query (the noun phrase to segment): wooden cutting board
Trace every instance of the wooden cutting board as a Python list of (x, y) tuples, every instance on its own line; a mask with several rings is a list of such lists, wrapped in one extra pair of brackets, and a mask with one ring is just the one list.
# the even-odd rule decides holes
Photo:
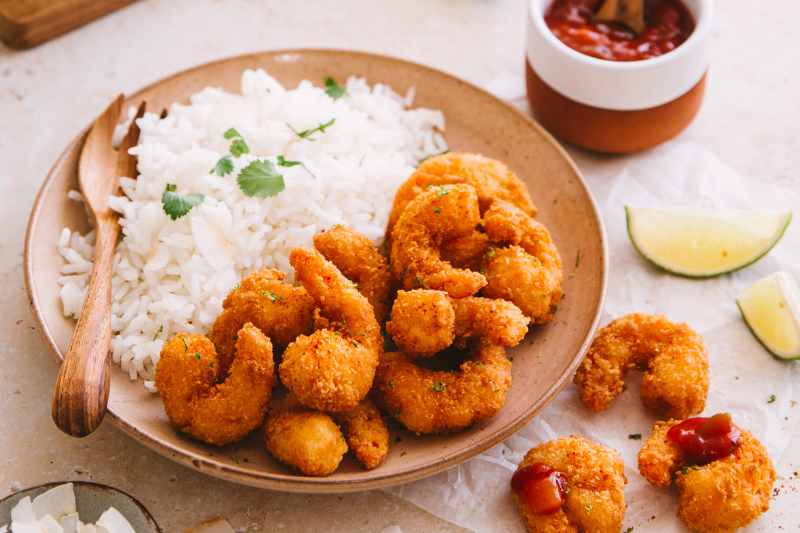
[(122, 7), (132, 3), (137, 0), (0, 0), (0, 39), (11, 48), (29, 48), (49, 40)]

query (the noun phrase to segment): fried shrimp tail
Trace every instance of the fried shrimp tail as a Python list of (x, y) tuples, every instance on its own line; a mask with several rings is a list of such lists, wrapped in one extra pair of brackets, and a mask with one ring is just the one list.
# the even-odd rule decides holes
[(325, 258), (336, 266), (346, 278), (355, 283), (358, 291), (365, 296), (373, 307), (376, 319), (381, 323), (389, 308), (389, 295), (393, 279), (386, 259), (376, 250), (371, 241), (351, 228), (340, 226), (336, 226), (325, 232), (314, 236), (314, 246)]
[(678, 507), (676, 516), (687, 524), (689, 529), (707, 533), (731, 533), (755, 520), (769, 509), (776, 473), (766, 450), (751, 432), (737, 428), (740, 433), (740, 443), (726, 456), (704, 465), (697, 465), (688, 459), (680, 446), (667, 437), (667, 432), (682, 421), (672, 419), (666, 422), (656, 422), (652, 434), (644, 443), (638, 455), (639, 472), (654, 486), (665, 487), (674, 482), (677, 486)]
[(223, 302), (223, 310), (216, 320), (208, 336), (218, 349), (221, 369), (224, 375), (233, 360), (234, 348), (237, 341), (237, 333), (245, 323), (251, 323), (269, 337), (277, 345), (285, 347), (300, 334), (308, 333), (311, 329), (313, 312), (316, 306), (315, 300), (301, 287), (296, 287), (282, 282), (286, 274), (278, 270), (265, 269), (245, 277), (237, 288), (233, 289)]
[(494, 200), (498, 199), (511, 202), (525, 213), (533, 217), (537, 216), (537, 210), (528, 193), (525, 183), (521, 180), (501, 162), (475, 154), (459, 152), (450, 152), (427, 158), (420, 164), (414, 174), (398, 189), (390, 215), (387, 236), (391, 235), (394, 226), (407, 206), (418, 196), (427, 191), (429, 186), (437, 186), (455, 184), (468, 184), (476, 189), (481, 212), (486, 211)]
[(499, 200), (494, 202), (484, 215), (482, 222), (483, 229), (491, 242), (481, 264), (488, 283), (482, 293), (489, 298), (501, 298), (512, 302), (535, 323), (544, 323), (552, 320), (562, 296), (563, 271), (560, 256), (546, 227), (510, 203)]
[(492, 418), (504, 404), (506, 393), (511, 384), (511, 365), (503, 349), (481, 338), (473, 349), (469, 358), (454, 372), (428, 370), (415, 364), (410, 356), (401, 352), (386, 354), (382, 360), (376, 375), (374, 393), (376, 402), (410, 430), (418, 434), (427, 433), (451, 433)]
[(456, 268), (441, 260), (439, 247), (444, 240), (452, 240), (472, 234), (480, 220), (477, 196), (474, 189), (468, 185), (452, 185), (433, 188), (421, 194), (406, 207), (392, 233), (391, 248), (391, 261), (394, 274), (406, 289), (423, 288), (447, 291), (453, 298), (461, 298), (472, 295), (486, 285), (486, 279), (479, 273)]
[(311, 476), (325, 476), (336, 470), (348, 448), (345, 438), (339, 427), (328, 414), (307, 408), (290, 395), (282, 406), (271, 410), (262, 428), (262, 433), (267, 449), (274, 457), (294, 469)]
[[(528, 531), (532, 533), (619, 533), (626, 509), (624, 490), (627, 480), (624, 474), (623, 460), (615, 450), (577, 436), (570, 436), (541, 444), (528, 451), (512, 479), (512, 497), (519, 510)], [(541, 497), (541, 493), (528, 491), (523, 478), (516, 479), (527, 469), (538, 468), (544, 471), (553, 471), (563, 482), (559, 490), (561, 503), (554, 511), (538, 513), (533, 510), (528, 498)]]
[(218, 382), (221, 371), (214, 345), (209, 339), (201, 335), (179, 334), (164, 345), (156, 368), (155, 383), (173, 427), (199, 440), (220, 446), (241, 440), (253, 429), (262, 424), (275, 379), (271, 340), (248, 322), (238, 331), (235, 349), (236, 354), (227, 376), (223, 382)]
[(445, 349), (454, 343), (463, 348), (467, 339), (485, 337), (499, 346), (516, 346), (526, 334), (529, 321), (515, 305), (507, 301), (476, 297), (453, 299), (442, 291), (417, 289), (413, 291), (399, 291), (392, 309), (392, 320), (386, 324), (386, 329), (400, 349), (412, 356), (430, 356)]
[(349, 446), (354, 452), (359, 461), (368, 469), (376, 468), (388, 455), (389, 439), (389, 432), (385, 421), (379, 410), (371, 400), (365, 399), (353, 409), (344, 412), (332, 413), (333, 417), (340, 425)]
[(309, 335), (301, 335), (286, 348), (279, 370), (282, 382), (297, 396), (301, 404), (324, 411), (346, 411), (355, 407), (369, 392), (382, 350), (382, 337), (372, 307), (347, 278), (315, 249), (306, 247), (295, 247), (290, 254), (290, 262), (295, 270), (295, 276), (319, 304), (321, 316), (328, 321), (329, 329), (318, 329)]
[(574, 381), (578, 386), (581, 399), (592, 411), (599, 412), (608, 408), (613, 398), (624, 390), (623, 379), (630, 369), (645, 371), (641, 389), (642, 403), (653, 411), (667, 417), (684, 418), (701, 412), (704, 408), (709, 386), (709, 380), (707, 352), (700, 336), (683, 323), (674, 323), (659, 315), (632, 314), (614, 321), (599, 332), (575, 376)]

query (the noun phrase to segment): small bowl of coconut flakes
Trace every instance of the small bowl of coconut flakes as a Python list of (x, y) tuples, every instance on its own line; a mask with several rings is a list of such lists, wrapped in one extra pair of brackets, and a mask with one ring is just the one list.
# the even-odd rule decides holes
[(72, 482), (70, 483), (50, 483), (21, 491), (13, 494), (0, 501), (0, 533), (158, 533), (160, 530), (152, 516), (142, 504), (126, 493), (105, 485), (87, 482)]

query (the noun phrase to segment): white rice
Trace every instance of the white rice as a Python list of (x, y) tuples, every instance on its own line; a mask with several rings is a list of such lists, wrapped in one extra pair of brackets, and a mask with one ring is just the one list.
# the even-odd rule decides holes
[[(141, 130), (139, 144), (130, 151), (138, 156), (139, 179), (120, 178), (125, 197), (112, 197), (111, 207), (120, 213), (123, 237), (116, 250), (112, 286), (112, 357), (133, 380), (140, 376), (153, 392), (154, 369), (164, 342), (179, 332), (206, 334), (220, 312), (225, 295), (246, 275), (261, 268), (279, 268), (293, 277), (288, 257), (292, 247), (312, 244), (312, 236), (337, 224), (347, 225), (377, 242), (381, 240), (396, 191), (422, 158), (447, 149), (441, 133), (445, 128), (442, 112), (426, 109), (411, 109), (413, 90), (403, 98), (382, 84), (370, 88), (363, 79), (349, 78), (344, 96), (336, 101), (306, 80), (293, 90), (287, 90), (265, 72), (248, 70), (242, 76), (242, 96), (209, 87), (191, 97), (191, 105), (172, 104), (165, 120), (150, 112), (137, 122)], [(64, 228), (57, 249), (66, 260), (59, 281), (64, 316), (78, 318), (85, 296), (94, 256), (94, 232), (83, 235)], [(284, 178), (286, 190), (267, 199), (245, 197), (235, 180), (239, 171), (256, 158), (275, 162), (280, 154), (288, 161), (301, 161), (306, 166), (276, 167)], [(205, 201), (174, 222), (162, 209), (161, 198), (167, 184), (176, 184), (178, 194), (204, 193)], [(238, 130), (251, 151), (233, 159), (234, 171), (223, 177), (210, 172), (220, 158), (228, 154), (231, 141), (223, 137), (229, 127)], [(312, 129), (335, 118), (335, 124), (304, 139), (292, 132)], [(84, 199), (75, 190), (68, 196), (77, 202)]]

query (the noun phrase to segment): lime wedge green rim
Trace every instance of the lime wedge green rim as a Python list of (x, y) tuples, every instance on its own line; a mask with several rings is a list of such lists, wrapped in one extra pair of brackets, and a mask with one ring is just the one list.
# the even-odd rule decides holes
[(769, 348), (761, 338), (757, 335), (755, 331), (752, 327), (747, 319), (745, 314), (737, 299), (736, 303), (739, 310), (742, 316), (744, 322), (747, 326), (753, 336), (762, 346), (766, 350), (777, 359), (784, 361), (791, 361), (800, 360), (800, 355), (793, 357), (784, 357), (777, 354)]
[(770, 252), (781, 239), (785, 232), (793, 217), (793, 212), (789, 210), (789, 215), (780, 233), (769, 248), (767, 248), (764, 252), (748, 262), (730, 269), (704, 274), (691, 274), (670, 269), (657, 263), (643, 252), (637, 245), (631, 234), (630, 207), (625, 205), (626, 217), (626, 225), (630, 242), (639, 254), (649, 262), (658, 268), (665, 271), (678, 276), (691, 279), (705, 279), (731, 273), (745, 268), (753, 264), (761, 259)]

